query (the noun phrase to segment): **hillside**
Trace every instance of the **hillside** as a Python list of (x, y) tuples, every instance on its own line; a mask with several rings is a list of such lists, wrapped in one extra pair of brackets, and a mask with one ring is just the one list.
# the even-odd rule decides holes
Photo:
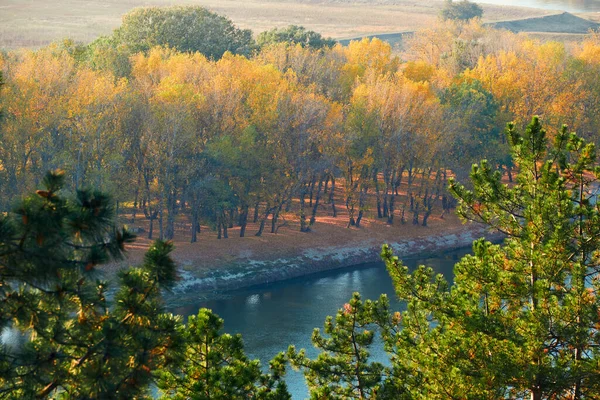
[(566, 12), (565, 13), (534, 18), (530, 18), (519, 20), (499, 22), (490, 24), (499, 29), (506, 29), (515, 32), (537, 32), (556, 33), (579, 34), (585, 34), (592, 30), (597, 30), (600, 26), (600, 24), (577, 16)]
[[(335, 38), (346, 38), (390, 32), (412, 31), (431, 25), (437, 18), (443, 1), (424, 2), (415, 0), (397, 0), (392, 2), (383, 0), (328, 0), (318, 1), (296, 0), (92, 0), (85, 1), (74, 0), (3, 0), (0, 4), (0, 48), (38, 47), (66, 37), (87, 43), (102, 35), (108, 34), (120, 24), (121, 16), (137, 6), (200, 5), (231, 18), (239, 27), (252, 29), (256, 33), (276, 27), (297, 24)], [(486, 21), (498, 21), (538, 17), (550, 14), (550, 11), (528, 8), (491, 5), (483, 5)]]

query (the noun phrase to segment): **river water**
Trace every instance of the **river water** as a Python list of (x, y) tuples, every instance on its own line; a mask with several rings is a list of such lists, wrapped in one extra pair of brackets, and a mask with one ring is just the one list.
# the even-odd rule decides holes
[(593, 12), (600, 12), (600, 1), (596, 0), (572, 0), (568, 1), (554, 0), (485, 0), (477, 1), (474, 2), (480, 3), (501, 5), (510, 6), (517, 6), (564, 11), (572, 13)]
[[(310, 357), (315, 357), (317, 353), (310, 341), (312, 330), (316, 327), (322, 328), (326, 316), (335, 314), (351, 297), (353, 292), (360, 292), (363, 299), (376, 299), (383, 293), (387, 294), (394, 308), (402, 307), (395, 300), (392, 284), (383, 263), (371, 263), (348, 268), (232, 292), (225, 299), (198, 303), (190, 306), (178, 308), (171, 311), (185, 316), (197, 313), (198, 308), (205, 307), (211, 309), (225, 320), (225, 330), (230, 333), (242, 333), (247, 354), (251, 357), (260, 359), (263, 365), (268, 365), (268, 361), (280, 351), (285, 351), (290, 343), (299, 348), (306, 348)], [(422, 259), (404, 260), (406, 265), (413, 268), (419, 265), (427, 265), (451, 279), (453, 266), (469, 249), (444, 253), (436, 257)], [(303, 377), (299, 372), (290, 371), (286, 379), (294, 400), (306, 398), (308, 393)], [(380, 347), (373, 351), (376, 361), (385, 361), (385, 355)]]

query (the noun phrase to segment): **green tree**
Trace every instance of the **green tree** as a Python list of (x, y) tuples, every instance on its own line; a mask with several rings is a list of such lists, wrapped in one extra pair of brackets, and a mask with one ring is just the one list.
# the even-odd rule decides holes
[(597, 254), (600, 247), (600, 215), (595, 203), (595, 192), (600, 174), (594, 147), (563, 128), (555, 136), (554, 145), (548, 150), (546, 132), (535, 117), (524, 133), (518, 133), (512, 124), (507, 130), (512, 153), (519, 170), (515, 185), (502, 184), (502, 175), (484, 161), (474, 166), (471, 175), (473, 191), (453, 181), (449, 188), (459, 201), (459, 214), (466, 219), (480, 222), (507, 235), (502, 247), (479, 239), (473, 246), (473, 255), (464, 257), (455, 267), (454, 285), (450, 286), (441, 275), (435, 275), (431, 269), (422, 267), (411, 274), (392, 253), (389, 247), (384, 247), (382, 254), (394, 283), (398, 297), (407, 303), (408, 308), (396, 324), (383, 323), (389, 319), (382, 318), (385, 343), (393, 355), (393, 365), (405, 387), (418, 398), (532, 398), (565, 398), (574, 399), (595, 398), (599, 389), (597, 349), (599, 318)]
[(335, 320), (330, 316), (325, 320), (324, 331), (329, 337), (323, 336), (319, 329), (315, 329), (312, 336), (312, 342), (321, 352), (315, 360), (308, 358), (304, 349), (297, 351), (293, 345), (288, 348), (288, 356), (293, 367), (302, 369), (306, 378), (312, 399), (360, 399), (375, 398), (383, 383), (386, 369), (380, 362), (371, 362), (369, 349), (373, 344), (375, 333), (371, 311), (374, 304), (370, 301), (362, 302), (359, 293), (354, 293), (353, 297), (337, 314)]
[[(0, 218), (0, 327), (4, 336), (0, 350), (0, 398), (21, 399), (41, 398), (152, 399), (150, 384), (159, 382), (178, 398), (263, 399), (290, 399), (281, 377), (285, 371), (282, 354), (271, 361), (271, 374), (262, 374), (258, 361), (251, 361), (245, 356), (240, 337), (221, 334), (222, 320), (205, 309), (191, 319), (186, 328), (179, 317), (165, 312), (161, 291), (172, 287), (176, 279), (176, 266), (170, 256), (173, 246), (170, 242), (156, 241), (148, 250), (141, 266), (119, 272), (117, 287), (109, 303), (109, 284), (98, 279), (97, 265), (123, 257), (124, 245), (135, 238), (125, 230), (115, 230), (113, 201), (107, 196), (94, 190), (81, 190), (72, 196), (64, 193), (64, 173), (54, 172), (45, 176), (43, 189), (19, 202), (14, 211)], [(169, 387), (167, 383), (178, 383), (177, 388)]]
[(168, 256), (173, 246), (160, 241), (149, 249), (142, 267), (119, 273), (119, 287), (115, 295), (115, 305), (111, 309), (106, 299), (108, 284), (96, 278), (95, 266), (122, 256), (125, 244), (135, 238), (125, 230), (118, 230), (113, 227), (114, 213), (111, 198), (92, 190), (79, 191), (71, 198), (61, 193), (65, 175), (51, 172), (44, 180), (44, 188), (20, 202), (12, 212), (0, 220), (0, 291), (2, 329), (11, 329), (13, 336), (25, 338), (22, 345), (10, 348), (4, 347), (0, 355), (0, 392), (12, 398), (27, 398), (57, 396), (72, 398), (128, 398), (146, 396), (154, 369), (167, 366), (177, 357), (179, 340), (175, 334), (180, 319), (163, 312), (159, 290), (174, 283), (175, 266)]
[(452, 144), (444, 147), (443, 151), (446, 155), (447, 166), (452, 169), (459, 178), (465, 178), (469, 175), (471, 165), (481, 159), (485, 159), (494, 167), (507, 162), (508, 147), (497, 124), (499, 112), (499, 105), (491, 93), (484, 89), (479, 81), (473, 80), (452, 84), (441, 96), (441, 104), (445, 106), (448, 120), (453, 128), (447, 135), (452, 136), (447, 141)]
[(254, 47), (254, 41), (250, 30), (242, 30), (235, 27), (231, 21), (227, 18), (211, 12), (204, 8), (195, 6), (187, 6), (185, 7), (169, 7), (163, 8), (155, 7), (139, 8), (135, 9), (124, 16), (122, 25), (113, 33), (116, 43), (125, 45), (130, 53), (146, 52), (153, 47), (158, 46), (169, 47), (181, 52), (199, 52), (210, 58), (218, 59), (227, 51), (237, 54), (249, 55)]
[(284, 28), (276, 28), (260, 33), (257, 38), (257, 46), (264, 47), (271, 44), (280, 43), (288, 43), (294, 45), (300, 44), (303, 47), (307, 47), (316, 49), (320, 49), (325, 47), (330, 48), (336, 44), (335, 40), (331, 38), (325, 38), (319, 33), (310, 30), (306, 30), (303, 26), (291, 25)]
[(481, 18), (483, 14), (483, 9), (477, 4), (471, 2), (467, 0), (463, 0), (455, 2), (451, 0), (445, 0), (444, 6), (440, 14), (443, 20), (467, 21), (474, 18)]
[(207, 309), (200, 309), (197, 316), (190, 316), (184, 334), (186, 345), (186, 360), (178, 370), (162, 372), (159, 386), (167, 399), (186, 399), (241, 400), (245, 399), (282, 400), (291, 399), (285, 384), (281, 379), (285, 372), (285, 360), (282, 352), (270, 362), (270, 374), (262, 373), (258, 359), (250, 361), (244, 353), (241, 335), (231, 335), (221, 333), (224, 321)]

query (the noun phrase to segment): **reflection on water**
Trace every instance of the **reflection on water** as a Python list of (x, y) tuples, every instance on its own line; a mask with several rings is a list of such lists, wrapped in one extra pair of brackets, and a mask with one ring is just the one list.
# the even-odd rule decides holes
[[(306, 348), (310, 357), (314, 357), (317, 353), (310, 341), (312, 330), (316, 327), (322, 327), (326, 316), (332, 315), (349, 300), (353, 292), (360, 292), (363, 299), (376, 299), (384, 292), (392, 301), (393, 307), (401, 307), (394, 299), (392, 283), (382, 263), (372, 263), (355, 267), (257, 287), (234, 292), (228, 299), (197, 303), (191, 306), (174, 309), (175, 313), (186, 315), (195, 314), (200, 307), (210, 308), (225, 320), (225, 330), (231, 333), (242, 333), (248, 355), (252, 358), (259, 358), (265, 366), (279, 351), (285, 351), (290, 343), (299, 348)], [(468, 250), (449, 252), (448, 254), (434, 258), (404, 261), (411, 268), (424, 263), (451, 279), (453, 265)], [(307, 390), (301, 373), (291, 371), (286, 379), (295, 400), (307, 397)], [(378, 361), (385, 361), (385, 354), (381, 348), (373, 354)]]
[(517, 6), (555, 10), (559, 10), (573, 13), (592, 12), (600, 12), (600, 1), (596, 0), (567, 0), (563, 1), (557, 0), (476, 0), (474, 2), (510, 6)]

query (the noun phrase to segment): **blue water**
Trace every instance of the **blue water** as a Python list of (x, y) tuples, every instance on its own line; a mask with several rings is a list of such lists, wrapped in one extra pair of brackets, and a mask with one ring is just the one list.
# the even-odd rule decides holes
[[(283, 282), (270, 284), (234, 292), (225, 299), (199, 303), (173, 310), (179, 314), (186, 315), (195, 314), (200, 307), (210, 308), (225, 320), (225, 331), (232, 333), (242, 333), (248, 356), (260, 359), (264, 365), (280, 351), (285, 351), (290, 344), (294, 344), (298, 348), (306, 348), (310, 357), (314, 357), (317, 353), (310, 341), (312, 331), (316, 327), (322, 327), (326, 316), (335, 314), (351, 297), (353, 292), (360, 292), (363, 299), (377, 299), (383, 292), (389, 296), (394, 307), (400, 308), (394, 297), (392, 283), (382, 263), (372, 263)], [(469, 249), (461, 251), (455, 251), (436, 257), (424, 259), (405, 260), (405, 264), (412, 267), (423, 264), (430, 266), (450, 279), (452, 275), (452, 267), (461, 256), (467, 253)], [(294, 399), (305, 399), (308, 393), (303, 377), (299, 372), (289, 371), (286, 380)], [(385, 354), (380, 347), (372, 351), (376, 360), (385, 361)]]

